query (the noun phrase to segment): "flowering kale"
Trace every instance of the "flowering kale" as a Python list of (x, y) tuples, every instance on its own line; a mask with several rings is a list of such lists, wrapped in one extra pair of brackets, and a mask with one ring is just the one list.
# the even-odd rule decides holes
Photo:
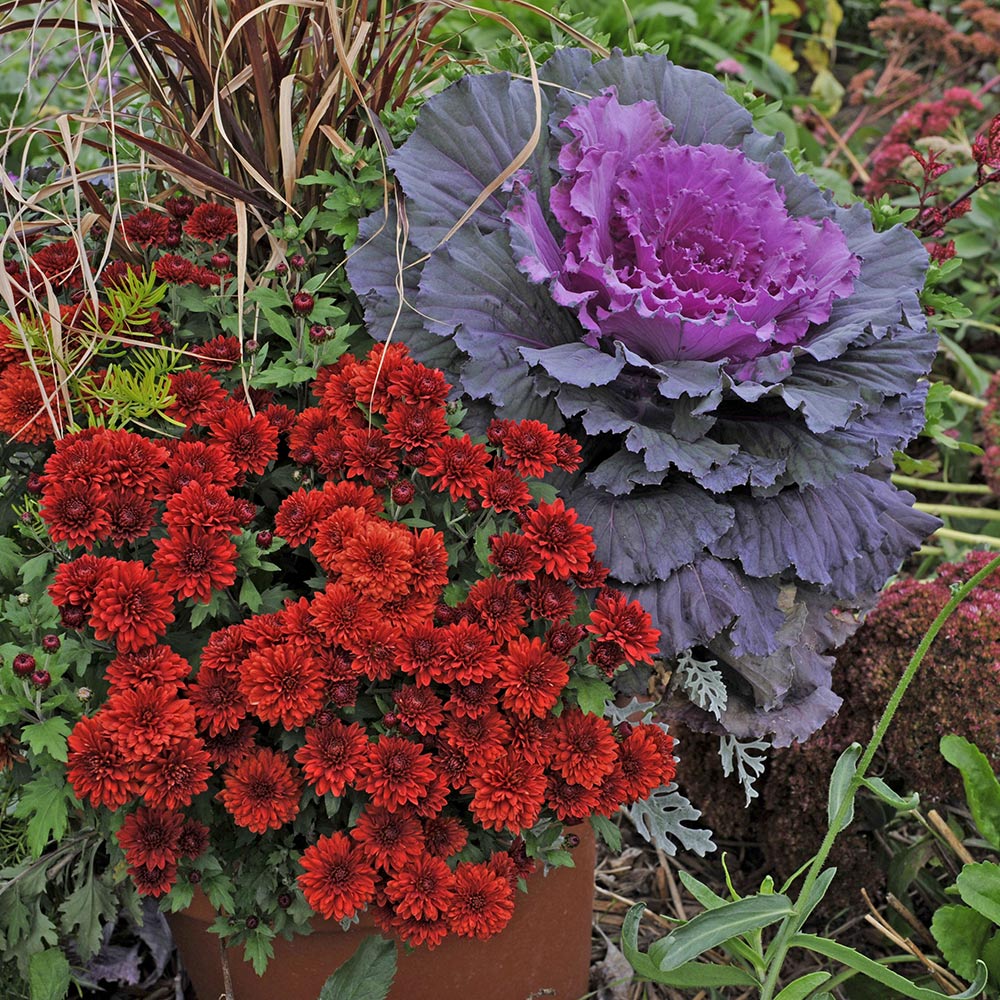
[(845, 639), (888, 577), (935, 524), (888, 482), (890, 459), (922, 426), (925, 376), (936, 349), (917, 302), (927, 258), (915, 237), (901, 228), (875, 234), (864, 206), (841, 207), (793, 168), (777, 140), (753, 131), (751, 117), (709, 76), (675, 67), (661, 57), (613, 57), (594, 65), (583, 51), (565, 51), (541, 68), (541, 113), (550, 131), (506, 187), (492, 192), (467, 222), (451, 232), (470, 206), (530, 141), (537, 108), (532, 86), (500, 74), (465, 79), (428, 103), (412, 136), (389, 160), (405, 195), (405, 226), (379, 212), (367, 219), (348, 270), (375, 336), (402, 338), (423, 362), (446, 368), (482, 418), (536, 419), (575, 434), (583, 446), (583, 464), (563, 495), (594, 530), (597, 552), (619, 587), (651, 610), (667, 657), (693, 645), (706, 645), (727, 670), (728, 698), (721, 724), (738, 737), (772, 733), (778, 745), (805, 738), (839, 708), (824, 650)]

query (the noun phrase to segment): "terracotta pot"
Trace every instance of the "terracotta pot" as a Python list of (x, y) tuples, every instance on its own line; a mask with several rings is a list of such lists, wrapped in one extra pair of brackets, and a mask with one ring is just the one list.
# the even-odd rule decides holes
[[(595, 842), (588, 824), (575, 828), (582, 842), (573, 850), (576, 868), (552, 870), (547, 877), (537, 873), (527, 880), (528, 894), (517, 892), (515, 914), (503, 932), (486, 942), (450, 937), (434, 950), (419, 948), (408, 953), (402, 945), (398, 950), (398, 969), (389, 1000), (527, 1000), (538, 996), (550, 1000), (577, 1000), (588, 992)], [(363, 914), (360, 924), (345, 933), (337, 922), (313, 920), (314, 933), (289, 942), (279, 937), (274, 940), (275, 955), (262, 978), (258, 978), (249, 964), (242, 961), (242, 948), (228, 951), (235, 1000), (316, 1000), (328, 976), (353, 954), (363, 937), (378, 931)], [(217, 1000), (224, 992), (217, 937), (206, 930), (216, 916), (206, 897), (199, 892), (188, 911), (167, 916), (182, 960), (200, 1000)]]

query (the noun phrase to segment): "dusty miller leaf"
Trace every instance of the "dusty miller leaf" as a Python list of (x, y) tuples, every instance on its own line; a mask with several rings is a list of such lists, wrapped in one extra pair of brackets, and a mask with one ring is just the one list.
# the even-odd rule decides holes
[(741, 742), (731, 735), (725, 735), (720, 738), (720, 755), (724, 776), (728, 777), (735, 770), (739, 781), (745, 792), (747, 805), (759, 794), (753, 783), (764, 773), (766, 762), (765, 756), (771, 745), (767, 740), (758, 740)]
[(728, 696), (723, 675), (713, 668), (717, 666), (717, 660), (701, 661), (695, 659), (690, 648), (679, 656), (675, 669), (679, 682), (687, 693), (690, 700), (701, 709), (711, 713), (716, 719), (720, 719), (727, 705)]
[(700, 818), (701, 812), (693, 807), (687, 798), (678, 791), (675, 783), (653, 791), (645, 800), (637, 802), (623, 811), (632, 822), (638, 833), (650, 843), (672, 856), (677, 853), (677, 841), (684, 848), (702, 856), (716, 849), (710, 830), (684, 825)]

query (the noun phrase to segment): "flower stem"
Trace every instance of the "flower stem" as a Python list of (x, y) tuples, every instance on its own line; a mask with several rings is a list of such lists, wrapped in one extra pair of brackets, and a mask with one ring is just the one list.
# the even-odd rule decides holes
[(982, 410), (986, 408), (987, 404), (979, 398), (956, 389), (952, 387), (950, 399), (957, 403), (968, 406), (973, 409)]
[(918, 503), (913, 504), (915, 509), (939, 516), (966, 518), (987, 521), (1000, 521), (1000, 510), (957, 505), (926, 503)]
[(947, 528), (940, 528), (934, 533), (933, 537), (938, 538), (943, 538), (965, 543), (972, 545), (982, 545), (995, 548), (1000, 548), (1000, 538), (986, 535), (963, 532)]
[(891, 479), (894, 485), (914, 489), (962, 494), (991, 495), (992, 491), (989, 486), (983, 484), (963, 483), (949, 483), (936, 480), (930, 480), (898, 474), (892, 474)]
[[(826, 834), (810, 866), (797, 898), (797, 902), (805, 902), (820, 875), (868, 768), (881, 745), (900, 703), (936, 636), (954, 611), (981, 581), (1000, 568), (1000, 555), (996, 557), (964, 583), (954, 588), (951, 597), (925, 633), (890, 697), (869, 743), (862, 756), (838, 811), (831, 821)], [(792, 938), (800, 929), (805, 919), (799, 912), (794, 912), (782, 922), (768, 955), (769, 973), (761, 989), (760, 1000), (772, 1000)]]

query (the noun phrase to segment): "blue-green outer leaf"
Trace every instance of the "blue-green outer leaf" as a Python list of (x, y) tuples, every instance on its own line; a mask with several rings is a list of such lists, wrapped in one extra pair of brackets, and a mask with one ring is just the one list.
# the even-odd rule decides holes
[[(857, 768), (857, 763), (861, 755), (861, 745), (853, 742), (839, 757), (831, 775), (828, 797), (828, 825), (832, 829), (838, 814), (849, 793)], [(853, 819), (854, 811), (853, 792), (851, 792), (851, 799), (848, 810), (837, 828), (837, 833), (846, 828)]]

